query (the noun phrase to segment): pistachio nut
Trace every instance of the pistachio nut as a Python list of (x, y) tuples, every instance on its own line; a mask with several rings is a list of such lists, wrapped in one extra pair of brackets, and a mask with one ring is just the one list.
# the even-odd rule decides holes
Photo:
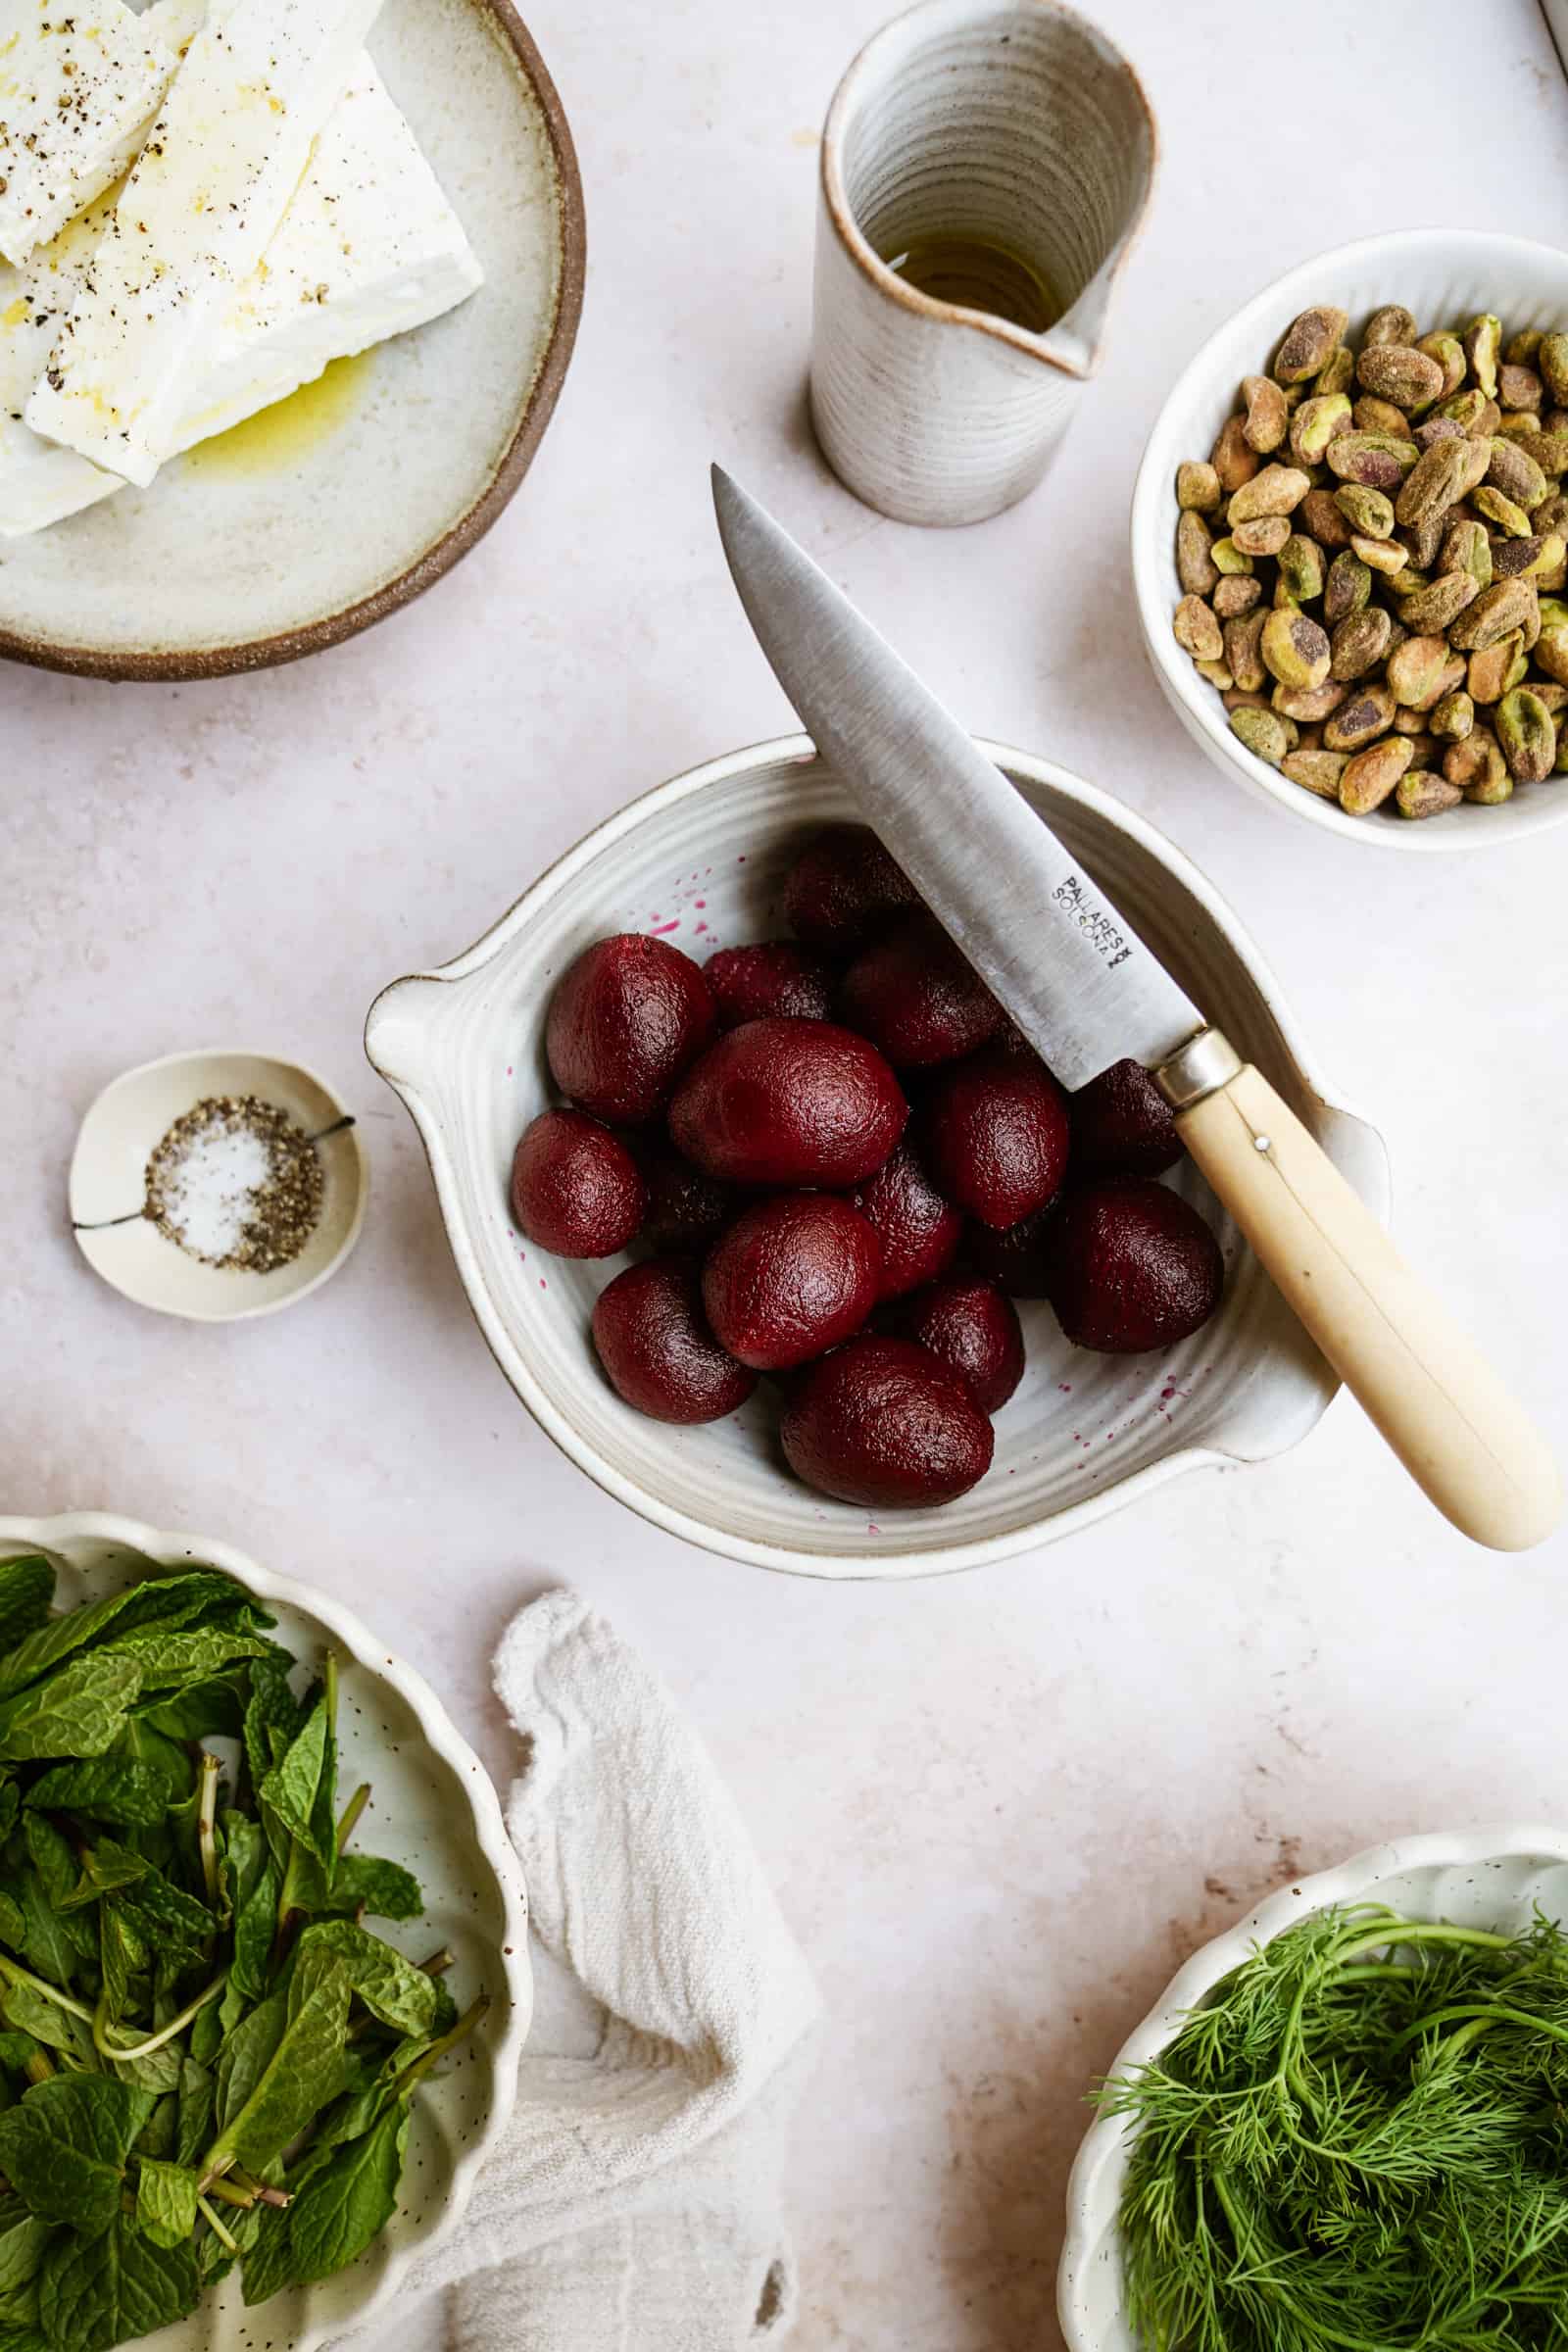
[(1239, 575), (1220, 576), (1210, 598), (1213, 609), (1222, 621), (1240, 617), (1250, 612), (1262, 599), (1262, 584), (1257, 578)]
[(1441, 439), (1459, 439), (1465, 437), (1464, 428), (1459, 424), (1440, 412), (1424, 420), (1413, 429), (1413, 437), (1419, 449), (1425, 450)]
[(1530, 516), (1524, 509), (1492, 485), (1486, 484), (1472, 490), (1469, 501), (1477, 512), (1495, 524), (1500, 531), (1513, 536), (1525, 537), (1530, 535)]
[(1313, 689), (1294, 688), (1276, 683), (1270, 699), (1272, 708), (1279, 713), (1304, 726), (1315, 726), (1333, 714), (1347, 697), (1349, 688), (1330, 678)]
[(1479, 389), (1471, 386), (1454, 394), (1439, 405), (1437, 417), (1454, 421), (1465, 434), (1489, 434), (1495, 431), (1500, 412), (1494, 402)]
[(1494, 707), (1516, 681), (1515, 670), (1524, 659), (1522, 633), (1516, 630), (1487, 647), (1471, 653), (1467, 665), (1465, 684), (1474, 704)]
[(1197, 673), (1211, 685), (1222, 690), (1232, 687), (1234, 683), (1233, 674), (1222, 658), (1216, 661), (1204, 660), (1195, 660), (1194, 666)]
[(1276, 353), (1272, 373), (1280, 384), (1298, 383), (1318, 374), (1338, 347), (1348, 321), (1347, 313), (1331, 306), (1314, 306), (1300, 313), (1290, 326)]
[(1396, 706), (1392, 692), (1384, 682), (1378, 681), (1357, 688), (1325, 724), (1323, 741), (1326, 748), (1333, 751), (1358, 752), (1391, 729)]
[(1391, 401), (1369, 394), (1364, 394), (1355, 401), (1351, 418), (1352, 430), (1390, 432), (1400, 437), (1409, 437), (1410, 428), (1405, 413)]
[(1333, 493), (1325, 487), (1313, 487), (1303, 500), (1295, 517), (1305, 531), (1322, 547), (1335, 550), (1348, 548), (1350, 528), (1335, 504)]
[(1365, 391), (1402, 411), (1436, 402), (1444, 392), (1444, 370), (1440, 363), (1410, 344), (1392, 341), (1363, 344), (1357, 362), (1357, 380)]
[(1251, 558), (1265, 558), (1277, 556), (1290, 536), (1290, 520), (1285, 514), (1263, 514), (1234, 525), (1231, 534), (1232, 542), (1237, 549)]
[(1544, 335), (1538, 349), (1536, 359), (1552, 403), (1560, 407), (1568, 407), (1568, 333), (1552, 333)]
[(1356, 555), (1374, 570), (1389, 575), (1401, 572), (1408, 563), (1407, 552), (1404, 547), (1390, 540), (1375, 539), (1352, 529), (1351, 546)]
[(1293, 781), (1319, 796), (1330, 799), (1338, 799), (1340, 779), (1348, 762), (1348, 755), (1304, 746), (1285, 756), (1281, 763), (1281, 771)]
[(1412, 313), (1402, 305), (1389, 304), (1375, 309), (1368, 319), (1361, 338), (1362, 348), (1413, 344), (1417, 334), (1417, 322)]
[(1449, 397), (1463, 383), (1467, 366), (1462, 346), (1458, 338), (1448, 331), (1440, 330), (1421, 337), (1415, 347), (1438, 363), (1445, 374), (1441, 398)]
[(1260, 640), (1261, 656), (1272, 676), (1289, 687), (1312, 688), (1324, 682), (1330, 674), (1331, 653), (1328, 635), (1314, 619), (1292, 608), (1273, 610), (1265, 619)]
[(1312, 465), (1322, 460), (1330, 442), (1339, 433), (1350, 429), (1351, 406), (1345, 394), (1312, 396), (1302, 401), (1290, 421), (1290, 452), (1300, 466)]
[(1245, 419), (1239, 415), (1233, 415), (1222, 427), (1211, 452), (1210, 462), (1225, 495), (1230, 496), (1257, 473), (1260, 461), (1245, 438)]
[(1568, 686), (1559, 682), (1536, 679), (1531, 681), (1531, 691), (1535, 693), (1560, 725), (1564, 710), (1568, 709)]
[(1312, 486), (1309, 475), (1298, 468), (1272, 463), (1233, 492), (1227, 511), (1227, 517), (1233, 532), (1238, 524), (1265, 515), (1285, 515), (1292, 513)]
[(1405, 627), (1418, 635), (1446, 631), (1451, 622), (1480, 592), (1480, 584), (1469, 571), (1455, 570), (1442, 574), (1417, 592), (1403, 594), (1398, 605), (1398, 617)]
[(1533, 367), (1504, 361), (1498, 368), (1497, 397), (1504, 412), (1539, 414), (1543, 405), (1543, 379)]
[(1528, 512), (1540, 505), (1547, 496), (1548, 486), (1545, 474), (1529, 454), (1518, 442), (1499, 435), (1491, 437), (1491, 452), (1486, 478), (1488, 484)]
[(1474, 578), (1479, 589), (1491, 585), (1494, 569), (1491, 540), (1479, 521), (1466, 516), (1453, 518), (1447, 522), (1438, 560), (1441, 572), (1464, 571)]
[(1568, 543), (1561, 534), (1553, 532), (1499, 539), (1494, 550), (1494, 566), (1500, 576), (1526, 576), (1538, 582), (1560, 569), (1568, 551)]
[(1186, 594), (1176, 609), (1173, 620), (1173, 630), (1178, 643), (1196, 660), (1213, 661), (1220, 658), (1224, 650), (1223, 638), (1219, 622), (1209, 606), (1197, 594)]
[(1450, 643), (1458, 650), (1474, 650), (1489, 647), (1512, 631), (1523, 628), (1527, 620), (1537, 618), (1537, 593), (1531, 581), (1515, 578), (1493, 581), (1459, 615), (1449, 630)]
[(1414, 527), (1455, 503), (1468, 489), (1476, 462), (1471, 453), (1474, 445), (1462, 437), (1438, 440), (1421, 453), (1398, 491), (1394, 507), (1399, 523)]
[(1221, 700), (1228, 712), (1247, 708), (1267, 711), (1271, 707), (1267, 695), (1259, 691), (1233, 688), (1222, 693)]
[(1426, 715), (1408, 705), (1401, 705), (1396, 708), (1393, 724), (1396, 732), (1408, 739), (1416, 746), (1432, 740), (1426, 731)]
[(1390, 736), (1351, 757), (1340, 779), (1340, 806), (1349, 814), (1363, 815), (1377, 808), (1391, 794), (1411, 762), (1410, 743), (1396, 736)]
[(1510, 797), (1514, 785), (1497, 742), (1489, 728), (1477, 726), (1468, 738), (1449, 747), (1443, 760), (1444, 778), (1461, 788), (1467, 800), (1485, 805), (1495, 805)]
[(1461, 340), (1470, 370), (1483, 393), (1490, 399), (1497, 392), (1497, 372), (1501, 342), (1500, 322), (1494, 315), (1483, 314), (1474, 318), (1464, 330)]
[(1312, 389), (1316, 395), (1326, 397), (1348, 394), (1354, 380), (1354, 355), (1348, 346), (1342, 343), (1333, 350), (1317, 374)]
[(1277, 449), (1285, 439), (1291, 422), (1291, 414), (1284, 391), (1272, 378), (1261, 375), (1250, 375), (1243, 378), (1241, 389), (1245, 408), (1244, 434), (1248, 443), (1255, 452), (1266, 455)]
[(1415, 466), (1419, 454), (1413, 441), (1399, 435), (1351, 431), (1335, 436), (1324, 455), (1331, 470), (1342, 479), (1388, 491), (1395, 490)]
[(1396, 804), (1400, 815), (1411, 820), (1429, 817), (1460, 804), (1465, 796), (1460, 788), (1430, 768), (1422, 767), (1409, 769), (1398, 781), (1396, 790)]
[(1545, 475), (1555, 480), (1568, 471), (1568, 428), (1553, 426), (1548, 429), (1521, 436), (1512, 444), (1532, 458)]
[(1201, 461), (1187, 461), (1178, 466), (1176, 480), (1178, 506), (1181, 510), (1208, 514), (1216, 512), (1222, 502), (1223, 494), (1218, 475), (1211, 464)]
[(1331, 679), (1348, 684), (1368, 675), (1387, 656), (1393, 626), (1391, 616), (1383, 607), (1370, 605), (1351, 611), (1334, 626), (1331, 642)]
[(1394, 530), (1395, 514), (1393, 504), (1384, 492), (1367, 488), (1355, 482), (1346, 482), (1334, 493), (1336, 503), (1355, 533), (1382, 540), (1391, 538)]
[(1222, 576), (1250, 575), (1253, 569), (1252, 559), (1237, 546), (1230, 534), (1212, 541), (1210, 548), (1211, 560)]
[(1505, 409), (1500, 412), (1495, 431), (1497, 436), (1511, 440), (1518, 440), (1532, 437), (1542, 429), (1540, 413)]
[(1395, 535), (1400, 544), (1406, 547), (1412, 564), (1428, 571), (1436, 565), (1446, 522), (1446, 513), (1427, 516), (1419, 523), (1397, 525)]
[(1559, 490), (1551, 492), (1531, 511), (1532, 531), (1539, 533), (1558, 532), (1568, 538), (1568, 496)]
[(1292, 601), (1298, 605), (1316, 601), (1324, 592), (1325, 568), (1321, 550), (1309, 536), (1299, 532), (1292, 532), (1278, 553), (1278, 588)]
[(1551, 713), (1536, 695), (1523, 686), (1506, 693), (1495, 709), (1494, 725), (1497, 740), (1510, 774), (1518, 782), (1542, 782), (1551, 773), (1556, 755), (1556, 729)]
[(1259, 612), (1226, 621), (1223, 630), (1224, 659), (1231, 669), (1236, 687), (1249, 692), (1260, 693), (1267, 687), (1268, 677), (1259, 648), (1266, 613)]
[(1469, 694), (1460, 688), (1442, 697), (1432, 710), (1430, 720), (1431, 732), (1436, 736), (1454, 743), (1464, 740), (1471, 732), (1475, 722), (1475, 706)]
[(1272, 766), (1278, 767), (1291, 747), (1286, 721), (1271, 710), (1244, 707), (1232, 711), (1229, 722), (1232, 731), (1249, 750)]
[(1180, 513), (1176, 537), (1176, 559), (1178, 577), (1184, 593), (1208, 596), (1221, 576), (1210, 556), (1210, 533), (1200, 514), (1192, 509)]
[(1443, 635), (1411, 635), (1389, 659), (1386, 680), (1397, 703), (1422, 708), (1429, 707), (1445, 689), (1442, 682), (1450, 659), (1447, 641)]
[(1329, 567), (1324, 592), (1324, 621), (1331, 629), (1348, 615), (1365, 607), (1369, 602), (1372, 576), (1370, 568), (1348, 547), (1335, 557)]
[(1542, 329), (1526, 328), (1515, 332), (1504, 347), (1502, 356), (1507, 364), (1536, 367), (1541, 346), (1544, 338)]
[(1543, 629), (1558, 627), (1568, 623), (1568, 602), (1554, 595), (1540, 595), (1538, 599), (1538, 609)]
[(1534, 650), (1535, 662), (1553, 680), (1568, 685), (1568, 622), (1557, 622), (1549, 627), (1544, 627)]

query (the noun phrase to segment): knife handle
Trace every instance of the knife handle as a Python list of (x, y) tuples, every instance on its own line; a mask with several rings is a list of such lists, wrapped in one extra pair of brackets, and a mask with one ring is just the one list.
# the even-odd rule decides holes
[(1521, 1550), (1542, 1543), (1562, 1517), (1563, 1492), (1556, 1464), (1544, 1439), (1476, 1348), (1401, 1259), (1384, 1230), (1262, 1074), (1240, 1058), (1219, 1032), (1207, 1029), (1154, 1073), (1175, 1112), (1177, 1127), (1192, 1156), (1314, 1341), (1429, 1498), (1465, 1536), (1497, 1550)]

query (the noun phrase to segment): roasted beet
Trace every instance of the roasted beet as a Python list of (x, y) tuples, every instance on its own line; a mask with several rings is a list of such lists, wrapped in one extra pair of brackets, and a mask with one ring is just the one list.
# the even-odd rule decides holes
[(941, 1192), (985, 1224), (1004, 1229), (1045, 1205), (1058, 1191), (1067, 1164), (1069, 1129), (1062, 1096), (1043, 1065), (1004, 1052), (986, 1052), (938, 1074), (923, 1106), (920, 1137), (922, 1152)]
[(596, 1303), (591, 1324), (595, 1346), (611, 1383), (625, 1401), (650, 1417), (672, 1423), (697, 1424), (722, 1417), (742, 1405), (756, 1387), (756, 1373), (735, 1360), (715, 1340), (703, 1315), (697, 1268), (688, 1258), (655, 1258), (626, 1269), (609, 1284)]
[(813, 838), (789, 870), (784, 886), (783, 908), (792, 929), (807, 945), (830, 956), (851, 956), (899, 913), (919, 906), (918, 893), (870, 828), (844, 823), (827, 828)]
[(822, 959), (789, 941), (770, 941), (722, 950), (710, 957), (703, 970), (715, 1002), (720, 1025), (727, 1030), (754, 1019), (771, 1017), (826, 1019), (832, 1011), (833, 976)]
[(956, 1254), (963, 1228), (962, 1215), (937, 1192), (912, 1150), (903, 1143), (855, 1195), (855, 1204), (873, 1226), (882, 1248), (878, 1298), (895, 1298), (945, 1272)]
[(1169, 1104), (1146, 1068), (1136, 1060), (1124, 1059), (1111, 1065), (1068, 1100), (1073, 1179), (1119, 1175), (1154, 1178), (1171, 1168), (1181, 1156), (1183, 1149)]
[(981, 1411), (994, 1415), (1015, 1391), (1025, 1369), (1025, 1348), (1017, 1311), (998, 1284), (981, 1276), (952, 1275), (919, 1291), (893, 1311), (895, 1332), (924, 1348), (960, 1376)]
[(578, 1105), (614, 1124), (639, 1124), (656, 1115), (678, 1078), (709, 1043), (717, 1025), (713, 1000), (700, 967), (664, 940), (628, 932), (599, 941), (577, 956), (557, 987), (549, 1010), (546, 1039), (549, 1066), (559, 1086)]
[(567, 1257), (603, 1257), (624, 1249), (643, 1225), (646, 1202), (644, 1182), (632, 1154), (620, 1138), (579, 1110), (551, 1108), (533, 1120), (516, 1145), (512, 1167), (511, 1198), (514, 1219), (525, 1237), (546, 1250)]
[(874, 1230), (850, 1202), (830, 1193), (784, 1194), (755, 1204), (725, 1231), (707, 1257), (701, 1288), (709, 1325), (733, 1355), (757, 1369), (778, 1370), (801, 1364), (842, 1342), (861, 1327), (876, 1300), (880, 1251)]
[(663, 1137), (637, 1138), (637, 1157), (647, 1190), (647, 1207), (641, 1238), (657, 1251), (703, 1250), (718, 1232), (731, 1212), (731, 1194), (688, 1161)]
[(993, 1429), (960, 1378), (924, 1348), (900, 1338), (863, 1334), (814, 1364), (791, 1387), (780, 1426), (785, 1456), (804, 1482), (839, 1499), (872, 1508), (914, 1508), (940, 1505), (964, 1493), (987, 1472), (994, 1452)]
[(1104, 1179), (1067, 1194), (1052, 1221), (1048, 1249), (1048, 1294), (1066, 1337), (1080, 1346), (1111, 1353), (1136, 1353), (1174, 1345), (1200, 1328), (1215, 1310), (1222, 1293), (1224, 1268), (1219, 1245), (1203, 1218), (1178, 1195), (1154, 1181), (1133, 1178)]
[(839, 1025), (810, 1019), (763, 1019), (746, 1024), (720, 1038), (684, 1078), (669, 1108), (669, 1130), (678, 1151), (719, 1181), (754, 1185), (855, 1186), (880, 1166), (898, 1143), (908, 1109), (891, 1067), (870, 1044)]
[(972, 1220), (967, 1227), (964, 1245), (965, 1260), (997, 1282), (1013, 1298), (1044, 1298), (1047, 1295), (1047, 1238), (1055, 1207), (1054, 1201), (1008, 1227), (997, 1229)]
[(861, 952), (845, 975), (840, 996), (842, 1019), (875, 1043), (895, 1068), (917, 1068), (951, 1060), (974, 1052), (998, 1031), (1004, 1017), (999, 1004), (937, 919), (924, 910), (906, 917)]

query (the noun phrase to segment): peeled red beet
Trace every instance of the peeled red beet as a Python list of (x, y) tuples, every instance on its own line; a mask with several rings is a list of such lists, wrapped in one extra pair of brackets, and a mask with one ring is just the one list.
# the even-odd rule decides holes
[(940, 1191), (984, 1223), (997, 1228), (1008, 1227), (1051, 1201), (1059, 1188), (1067, 1165), (1069, 1131), (1063, 1098), (1043, 1065), (1004, 1052), (986, 1052), (938, 1074), (923, 1106), (920, 1145)]
[(548, 1062), (558, 1084), (579, 1106), (613, 1124), (639, 1124), (656, 1115), (680, 1075), (710, 1042), (717, 1022), (707, 979), (693, 960), (662, 939), (628, 932), (596, 942), (576, 958), (556, 988), (549, 1010), (546, 1035)]
[(683, 1079), (669, 1107), (669, 1129), (676, 1148), (706, 1172), (721, 1181), (753, 1185), (854, 1186), (878, 1168), (896, 1146), (907, 1116), (907, 1103), (889, 1065), (874, 1047), (846, 1028), (824, 1021), (775, 1018), (749, 1022), (721, 1037)]
[(914, 1294), (896, 1310), (896, 1332), (925, 1348), (959, 1375), (982, 1412), (994, 1415), (1015, 1391), (1025, 1368), (1024, 1341), (1016, 1309), (998, 1284), (981, 1276), (957, 1275), (948, 1277)]
[(515, 1148), (510, 1180), (513, 1216), (525, 1237), (546, 1250), (567, 1257), (602, 1257), (625, 1248), (642, 1227), (646, 1203), (645, 1184), (632, 1154), (620, 1138), (580, 1110), (549, 1109), (531, 1121)]
[(964, 1247), (965, 1256), (980, 1271), (994, 1280), (1012, 1298), (1043, 1298), (1047, 1296), (1047, 1236), (1055, 1211), (1054, 1201), (1010, 1226), (997, 1230), (974, 1220), (968, 1225)]
[(802, 1364), (858, 1332), (876, 1301), (880, 1251), (874, 1230), (850, 1202), (833, 1194), (798, 1193), (778, 1196), (754, 1205), (724, 1232), (708, 1256), (701, 1281), (705, 1310), (713, 1332), (734, 1356), (757, 1369), (776, 1370)]
[(813, 1365), (790, 1389), (779, 1431), (787, 1460), (806, 1484), (840, 1499), (873, 1508), (920, 1508), (947, 1503), (976, 1484), (990, 1466), (995, 1446), (992, 1426), (959, 1377), (925, 1348), (896, 1337), (861, 1335)]
[(959, 1212), (937, 1192), (910, 1147), (902, 1143), (885, 1162), (854, 1195), (854, 1202), (872, 1226), (882, 1247), (878, 1298), (894, 1298), (944, 1274), (956, 1252), (964, 1222)]
[(1155, 1178), (1174, 1165), (1184, 1151), (1169, 1104), (1147, 1069), (1136, 1060), (1124, 1059), (1113, 1064), (1068, 1099), (1073, 1178), (1124, 1175)]
[(703, 971), (714, 998), (720, 1025), (727, 1030), (753, 1019), (768, 1017), (828, 1018), (832, 1006), (833, 978), (825, 962), (790, 941), (770, 941), (722, 950), (710, 957)]
[(783, 890), (784, 911), (792, 929), (808, 945), (831, 956), (850, 956), (900, 913), (920, 906), (918, 894), (875, 833), (861, 825), (840, 824), (826, 828), (812, 839), (789, 870)]
[(731, 1210), (731, 1193), (685, 1159), (665, 1139), (652, 1137), (638, 1140), (637, 1157), (647, 1190), (647, 1208), (641, 1238), (658, 1251), (703, 1249), (721, 1229)]
[(592, 1317), (593, 1340), (606, 1373), (624, 1401), (651, 1417), (675, 1424), (698, 1424), (724, 1416), (744, 1403), (756, 1388), (756, 1373), (735, 1360), (717, 1342), (703, 1317), (698, 1271), (689, 1259), (661, 1257), (632, 1266), (615, 1277), (599, 1297)]
[(1137, 1353), (1173, 1345), (1199, 1329), (1216, 1309), (1223, 1290), (1224, 1268), (1219, 1245), (1203, 1218), (1178, 1195), (1156, 1182), (1136, 1178), (1103, 1179), (1068, 1194), (1052, 1221), (1048, 1250), (1048, 1294), (1066, 1337), (1080, 1346), (1111, 1353)]
[(993, 996), (934, 915), (921, 911), (904, 919), (861, 952), (843, 978), (839, 1009), (846, 1022), (875, 1043), (895, 1067), (922, 1067), (957, 1058), (976, 1051), (1001, 1028), (1004, 1015)]

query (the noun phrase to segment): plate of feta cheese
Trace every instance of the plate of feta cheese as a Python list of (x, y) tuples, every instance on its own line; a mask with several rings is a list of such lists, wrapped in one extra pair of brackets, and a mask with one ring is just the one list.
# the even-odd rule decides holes
[(542, 61), (508, 0), (0, 0), (0, 654), (82, 675), (160, 679), (208, 676), (288, 661), (357, 633), (438, 579), (489, 526), (518, 485), (551, 414), (568, 361), (582, 294), (583, 208), (569, 130)]

